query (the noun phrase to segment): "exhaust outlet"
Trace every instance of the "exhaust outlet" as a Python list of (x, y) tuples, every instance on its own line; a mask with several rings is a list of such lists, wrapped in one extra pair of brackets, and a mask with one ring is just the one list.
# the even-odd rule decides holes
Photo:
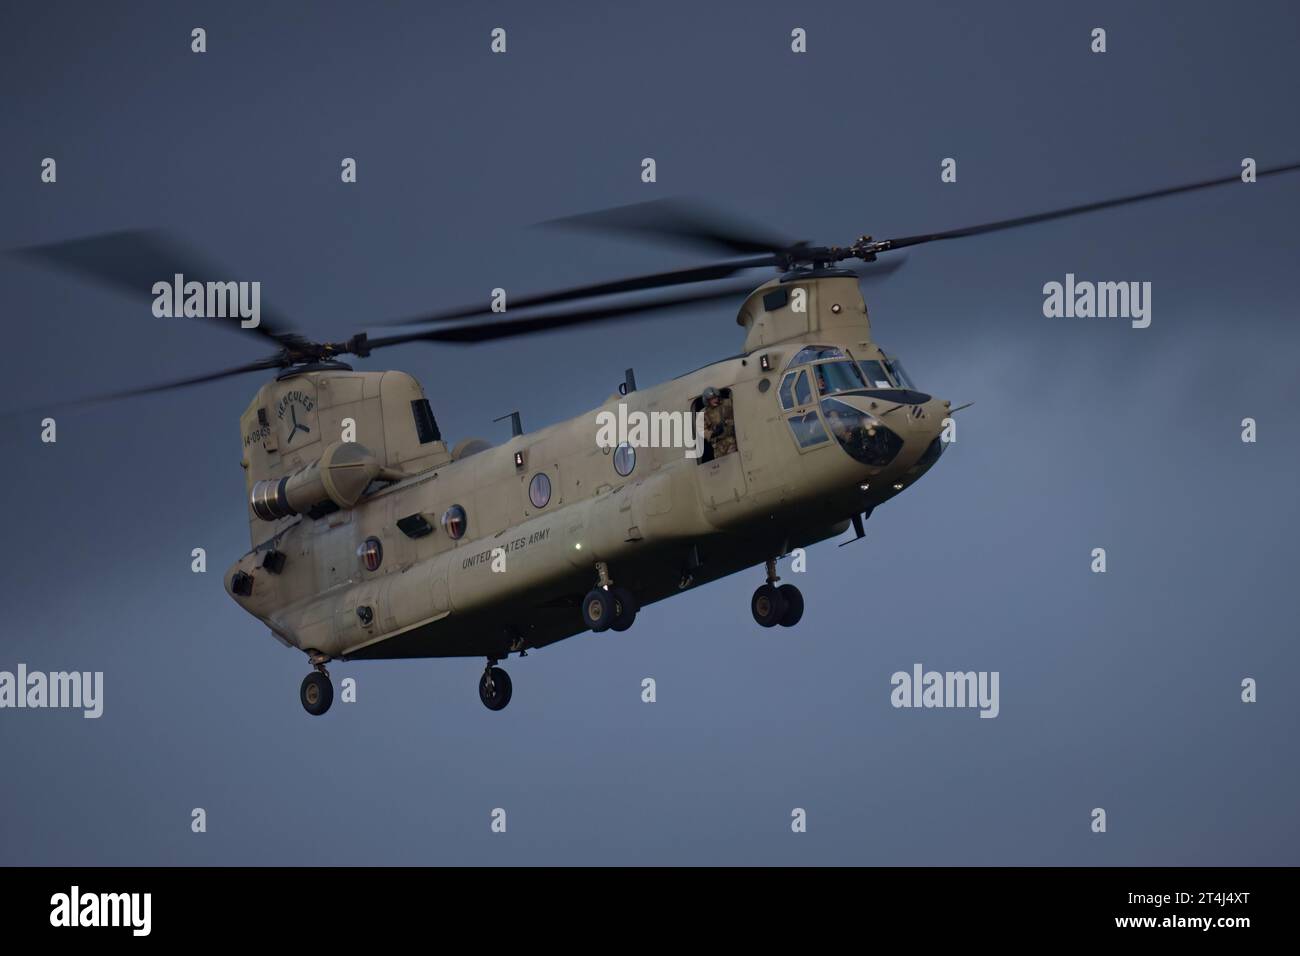
[(267, 522), (309, 511), (328, 500), (342, 509), (352, 509), (374, 479), (388, 473), (370, 450), (356, 443), (335, 442), (328, 446), (320, 458), (287, 477), (261, 480), (254, 484), (250, 492), (250, 504), (255, 515)]

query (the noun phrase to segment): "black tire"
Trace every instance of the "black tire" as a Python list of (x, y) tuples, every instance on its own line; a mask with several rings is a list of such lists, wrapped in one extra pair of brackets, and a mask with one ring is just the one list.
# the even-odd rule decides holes
[(300, 698), (302, 705), (307, 712), (314, 716), (323, 715), (330, 708), (333, 698), (333, 690), (331, 681), (326, 675), (314, 670), (304, 678), (300, 690)]
[(582, 609), (582, 614), (584, 622), (591, 631), (600, 632), (608, 629), (613, 622), (615, 615), (615, 603), (611, 594), (604, 589), (596, 588), (589, 592), (583, 600)]
[(778, 591), (786, 606), (785, 610), (780, 619), (779, 624), (784, 627), (792, 627), (799, 623), (804, 611), (804, 600), (800, 591), (797, 587), (791, 584), (784, 584), (779, 587)]
[[(481, 701), (489, 710), (500, 711), (508, 705), (512, 696), (512, 683), (507, 672), (498, 667), (491, 667), (490, 672), (485, 671), (479, 682), (479, 692)], [(491, 676), (491, 687), (489, 690), (489, 672)]]
[(634, 595), (625, 588), (617, 587), (611, 591), (614, 601), (614, 616), (609, 629), (621, 633), (631, 627), (634, 622), (639, 606)]
[(786, 609), (784, 597), (778, 589), (769, 584), (764, 584), (755, 591), (751, 601), (751, 611), (756, 622), (763, 627), (773, 627), (781, 621)]

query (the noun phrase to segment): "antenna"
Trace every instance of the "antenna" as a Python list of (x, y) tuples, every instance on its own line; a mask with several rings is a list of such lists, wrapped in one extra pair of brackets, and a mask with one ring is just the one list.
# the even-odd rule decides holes
[(511, 419), (512, 432), (512, 436), (521, 436), (523, 432), (520, 413), (519, 411), (513, 411), (507, 415), (494, 419), (494, 423), (503, 421), (507, 418)]

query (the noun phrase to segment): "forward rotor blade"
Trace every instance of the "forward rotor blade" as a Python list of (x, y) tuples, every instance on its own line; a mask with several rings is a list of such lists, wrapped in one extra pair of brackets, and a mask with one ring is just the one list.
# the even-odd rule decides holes
[[(725, 279), (745, 270), (777, 265), (776, 257), (768, 255), (742, 260), (632, 277), (537, 294), (509, 300), (508, 305), (513, 310), (560, 303), (579, 299), (664, 288), (685, 284)], [(388, 324), (394, 326), (431, 324), (493, 314), (491, 308), (476, 304)]]
[(790, 249), (799, 243), (765, 229), (706, 208), (677, 199), (661, 199), (549, 220), (540, 225), (637, 235), (666, 240), (675, 245), (689, 245), (737, 255), (746, 255)]
[[(777, 256), (759, 256), (748, 259), (628, 278), (511, 299), (508, 304), (510, 309), (523, 309), (587, 298), (663, 288), (692, 283), (716, 281), (750, 269), (779, 265)], [(495, 314), (487, 307), (478, 304), (386, 324), (390, 327), (440, 323)], [(863, 281), (884, 278), (903, 264), (902, 258), (856, 270)], [(752, 291), (754, 285), (745, 285), (742, 292)]]
[[(1240, 173), (1229, 176), (1054, 210), (1026, 216), (940, 232), (915, 235), (877, 241), (873, 244), (883, 251), (902, 248), (936, 241), (984, 234), (1120, 206), (1228, 184), (1241, 182)], [(1300, 170), (1300, 163), (1257, 170), (1256, 178)]]
[(752, 285), (733, 285), (727, 288), (689, 294), (671, 298), (550, 313), (543, 315), (492, 323), (470, 323), (451, 328), (429, 330), (367, 340), (369, 350), (417, 341), (469, 344), (543, 332), (578, 325), (614, 321), (653, 311), (673, 311), (696, 305), (719, 301), (732, 300), (752, 290)]
[[(141, 299), (153, 298), (152, 288), (156, 282), (165, 282), (171, 285), (176, 275), (182, 275), (184, 282), (232, 282), (230, 273), (218, 269), (174, 238), (155, 230), (127, 230), (11, 250), (13, 254), (86, 278)], [(252, 329), (241, 329), (239, 318), (217, 319), (216, 324), (245, 333), (252, 332), (279, 344), (278, 336), (286, 334), (291, 325), (271, 310), (259, 305), (260, 324)]]

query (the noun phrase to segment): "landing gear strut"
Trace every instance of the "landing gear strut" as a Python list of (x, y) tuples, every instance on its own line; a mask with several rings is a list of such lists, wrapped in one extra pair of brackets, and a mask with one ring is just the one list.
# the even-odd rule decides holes
[(496, 666), (497, 660), (493, 658), (489, 658), (479, 684), (480, 699), (487, 708), (494, 711), (499, 711), (505, 708), (510, 701), (512, 694), (512, 684), (508, 674), (504, 669)]
[(798, 588), (791, 584), (775, 585), (779, 578), (776, 572), (776, 560), (770, 557), (766, 562), (767, 582), (756, 590), (751, 600), (751, 612), (756, 622), (762, 627), (772, 627), (779, 624), (785, 627), (792, 627), (800, 621), (805, 606), (802, 595)]
[(333, 687), (325, 663), (331, 658), (321, 654), (311, 654), (310, 661), (315, 669), (305, 677), (300, 687), (300, 699), (305, 711), (314, 716), (320, 716), (330, 709), (333, 699)]

